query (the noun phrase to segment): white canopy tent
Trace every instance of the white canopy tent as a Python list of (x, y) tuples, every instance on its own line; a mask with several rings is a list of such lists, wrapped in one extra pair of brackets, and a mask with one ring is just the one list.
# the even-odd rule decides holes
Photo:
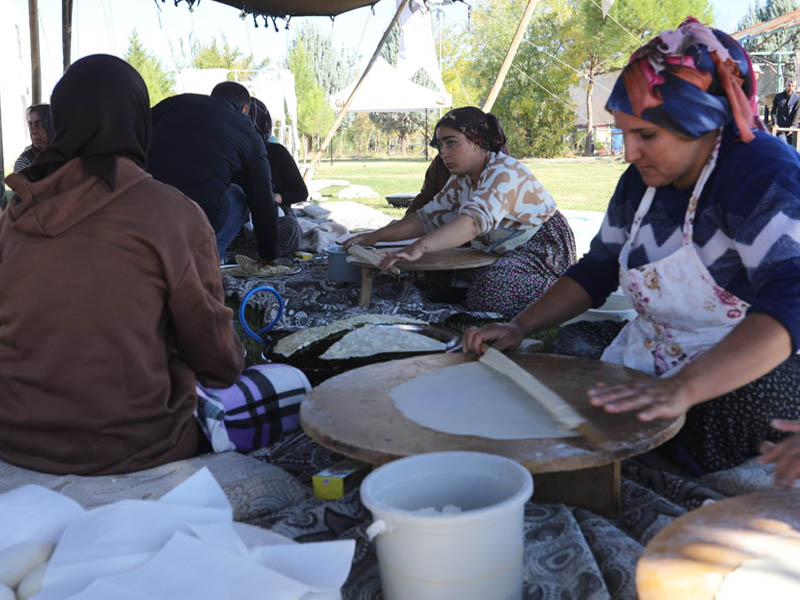
[[(406, 79), (383, 59), (379, 57), (365, 78), (361, 88), (349, 107), (347, 112), (407, 112), (431, 109), (447, 108), (452, 106), (452, 94), (425, 88)], [(341, 110), (356, 85), (354, 83), (329, 97), (330, 104), (335, 111)]]

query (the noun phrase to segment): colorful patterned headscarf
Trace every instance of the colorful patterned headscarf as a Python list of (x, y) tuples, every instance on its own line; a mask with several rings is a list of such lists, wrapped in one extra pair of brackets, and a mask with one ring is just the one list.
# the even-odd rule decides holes
[(434, 148), (440, 149), (441, 144), (436, 136), (437, 129), (441, 126), (452, 128), (464, 134), (469, 140), (483, 148), (494, 152), (503, 151), (507, 153), (505, 149), (506, 138), (502, 128), (496, 116), (490, 113), (485, 113), (477, 107), (468, 106), (454, 109), (447, 112), (436, 124), (430, 144)]
[(606, 106), (606, 110), (627, 113), (653, 123), (685, 137), (696, 138), (721, 127), (733, 119), (743, 142), (750, 142), (754, 137), (752, 128), (765, 129), (758, 116), (756, 97), (757, 86), (750, 57), (738, 42), (724, 32), (710, 28), (689, 17), (674, 31), (665, 31), (635, 52), (616, 83)]

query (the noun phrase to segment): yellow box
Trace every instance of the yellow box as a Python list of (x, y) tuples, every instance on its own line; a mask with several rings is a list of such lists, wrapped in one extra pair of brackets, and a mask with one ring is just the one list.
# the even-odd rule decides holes
[(343, 459), (312, 476), (312, 485), (314, 496), (321, 499), (334, 500), (342, 497), (360, 483), (369, 470), (369, 465), (349, 459)]
[(313, 254), (312, 254), (308, 252), (301, 251), (297, 251), (293, 254), (297, 257), (303, 260), (309, 260), (313, 259)]

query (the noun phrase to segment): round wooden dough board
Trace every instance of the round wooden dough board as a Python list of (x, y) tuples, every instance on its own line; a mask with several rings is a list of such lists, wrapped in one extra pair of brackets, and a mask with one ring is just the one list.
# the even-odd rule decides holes
[(406, 419), (395, 407), (390, 395), (392, 388), (421, 374), (472, 360), (461, 352), (421, 356), (375, 364), (349, 371), (327, 380), (311, 391), (301, 405), (301, 422), (305, 431), (318, 443), (353, 458), (376, 465), (402, 457), (427, 452), (461, 450), (482, 451), (506, 456), (517, 461), (534, 473), (541, 473), (597, 467), (644, 452), (659, 445), (677, 433), (684, 418), (641, 422), (632, 414), (612, 415), (587, 403), (586, 391), (600, 380), (609, 384), (648, 378), (646, 374), (617, 365), (589, 359), (533, 353), (518, 353), (508, 355), (557, 393), (609, 436), (614, 442), (602, 450), (591, 446), (581, 437), (499, 440), (474, 436), (450, 434), (427, 428)]
[(769, 536), (781, 536), (783, 542), (792, 537), (800, 549), (800, 489), (757, 492), (723, 500), (692, 511), (678, 518), (656, 535), (647, 546), (637, 565), (636, 586), (640, 600), (670, 600), (681, 598), (696, 600), (714, 600), (725, 576), (745, 560), (763, 558), (756, 546), (769, 542)]
[[(426, 253), (416, 261), (400, 261), (395, 264), (399, 269), (409, 271), (435, 271), (468, 269), (484, 267), (494, 263), (499, 257), (471, 248), (453, 248), (444, 250)], [(348, 262), (359, 267), (377, 268), (372, 265), (355, 257), (349, 257)], [(375, 254), (383, 254), (396, 251), (398, 249), (374, 249)]]

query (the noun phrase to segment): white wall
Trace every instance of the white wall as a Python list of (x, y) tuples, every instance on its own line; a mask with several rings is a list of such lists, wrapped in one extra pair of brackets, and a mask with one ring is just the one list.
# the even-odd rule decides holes
[(14, 161), (25, 147), (30, 144), (26, 121), (25, 110), (30, 104), (31, 97), (30, 80), (30, 54), (27, 3), (23, 0), (3, 0), (0, 18), (0, 118), (2, 118), (2, 136), (5, 172), (7, 175), (11, 173)]

